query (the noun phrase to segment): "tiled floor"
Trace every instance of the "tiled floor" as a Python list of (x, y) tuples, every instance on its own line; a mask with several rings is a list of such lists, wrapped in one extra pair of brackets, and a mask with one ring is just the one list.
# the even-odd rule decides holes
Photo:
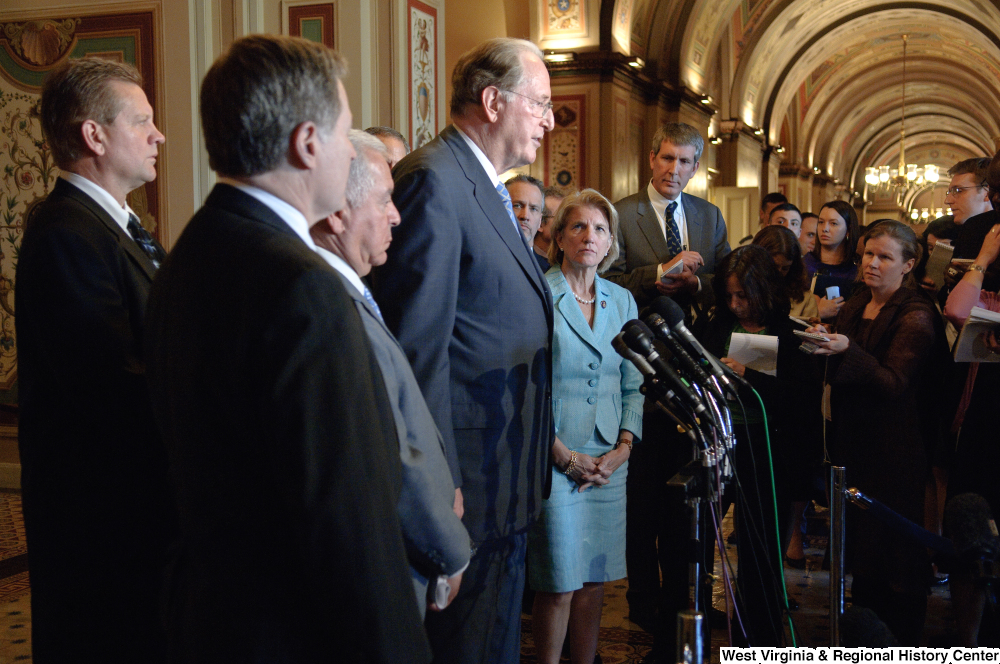
[[(798, 646), (820, 646), (829, 644), (829, 573), (821, 570), (825, 537), (819, 536), (807, 540), (807, 568), (803, 570), (785, 569), (789, 595), (799, 602), (801, 608), (792, 613)], [(652, 637), (628, 619), (628, 608), (625, 599), (626, 581), (605, 584), (605, 608), (602, 618), (599, 651), (604, 664), (639, 664), (652, 648)], [(27, 571), (19, 571), (0, 579), (0, 664), (31, 661), (30, 642), (30, 597)], [(26, 551), (19, 494), (0, 492), (0, 571), (6, 561), (14, 560)], [(938, 639), (948, 631), (952, 619), (946, 585), (935, 589), (929, 602), (925, 641)], [(534, 645), (531, 633), (530, 615), (522, 618), (522, 664), (535, 664)], [(719, 648), (728, 643), (725, 630), (715, 629), (710, 651), (712, 662), (719, 662)], [(713, 602), (715, 608), (725, 609), (722, 584), (716, 583)], [(728, 517), (722, 526), (725, 536), (732, 530), (731, 521)], [(727, 551), (735, 566), (736, 548), (727, 544)], [(811, 532), (822, 532), (822, 523), (814, 520)], [(716, 575), (721, 576), (721, 568), (717, 566)]]

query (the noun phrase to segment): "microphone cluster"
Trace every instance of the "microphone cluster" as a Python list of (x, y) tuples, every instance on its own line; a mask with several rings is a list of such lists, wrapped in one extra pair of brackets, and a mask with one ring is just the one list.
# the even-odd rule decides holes
[[(688, 432), (712, 458), (722, 459), (725, 451), (720, 446), (731, 449), (734, 439), (726, 394), (737, 396), (738, 386), (747, 384), (741, 377), (723, 364), (699, 343), (686, 327), (682, 308), (669, 298), (663, 295), (652, 302), (645, 320), (629, 320), (612, 342), (616, 352), (633, 363), (645, 377), (643, 389), (647, 397), (651, 398)], [(653, 342), (659, 341), (666, 350), (662, 355)]]

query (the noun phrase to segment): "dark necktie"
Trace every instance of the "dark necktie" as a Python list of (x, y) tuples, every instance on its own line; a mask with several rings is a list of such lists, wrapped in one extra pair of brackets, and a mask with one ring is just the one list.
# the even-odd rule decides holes
[(127, 229), (130, 235), (152, 262), (157, 269), (165, 257), (165, 252), (148, 231), (143, 228), (138, 219), (134, 214), (130, 214)]
[(678, 228), (674, 218), (674, 212), (677, 206), (677, 201), (669, 203), (665, 210), (664, 218), (665, 222), (665, 237), (671, 256), (679, 254), (682, 250), (682, 245)]

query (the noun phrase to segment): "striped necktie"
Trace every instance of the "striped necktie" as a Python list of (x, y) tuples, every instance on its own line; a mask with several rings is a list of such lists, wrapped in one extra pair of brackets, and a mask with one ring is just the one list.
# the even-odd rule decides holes
[(376, 314), (380, 321), (384, 322), (381, 312), (379, 307), (375, 301), (371, 292), (365, 285), (363, 294), (369, 304), (372, 308)]
[(512, 203), (509, 193), (503, 183), (498, 183), (495, 188), (501, 197), (508, 214), (519, 236), (523, 236), (520, 226), (513, 212)]

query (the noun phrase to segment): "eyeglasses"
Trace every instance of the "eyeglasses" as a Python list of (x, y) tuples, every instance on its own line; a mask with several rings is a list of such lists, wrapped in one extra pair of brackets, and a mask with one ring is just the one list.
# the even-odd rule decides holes
[(552, 112), (553, 106), (552, 102), (542, 102), (517, 92), (509, 90), (504, 91), (524, 98), (530, 102), (533, 116), (539, 119), (545, 118), (548, 113)]
[(979, 189), (989, 186), (984, 184), (982, 185), (971, 186), (961, 187), (950, 187), (945, 191), (946, 196), (957, 195), (964, 191), (968, 189)]

